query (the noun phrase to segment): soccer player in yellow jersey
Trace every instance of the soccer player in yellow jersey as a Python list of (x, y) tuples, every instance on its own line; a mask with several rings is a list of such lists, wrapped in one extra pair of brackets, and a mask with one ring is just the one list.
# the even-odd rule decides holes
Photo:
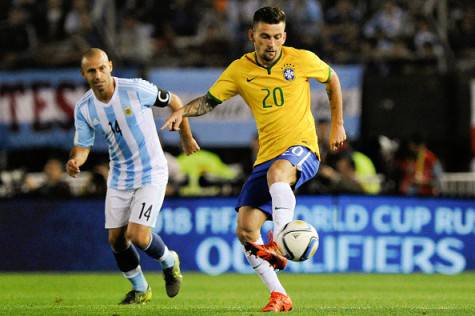
[(205, 95), (193, 100), (170, 116), (162, 127), (172, 130), (178, 130), (183, 117), (198, 116), (205, 114), (224, 101), (238, 94), (243, 98), (250, 108), (255, 118), (259, 137), (259, 150), (253, 171), (243, 187), (236, 206), (238, 211), (237, 235), (247, 251), (246, 256), (249, 262), (271, 293), (270, 301), (261, 311), (288, 311), (292, 309), (292, 302), (277, 277), (275, 269), (284, 269), (287, 261), (279, 252), (275, 242), (271, 239), (268, 244), (263, 245), (260, 230), (263, 223), (272, 218), (274, 226), (273, 236), (277, 236), (285, 224), (293, 220), (296, 201), (293, 190), (316, 175), (319, 165), (319, 153), (314, 118), (311, 112), (309, 79), (313, 78), (326, 85), (327, 92), (330, 102), (332, 119), (330, 137), (329, 141), (331, 149), (336, 150), (345, 142), (346, 135), (343, 123), (341, 88), (338, 77), (330, 67), (312, 52), (283, 46), (286, 40), (285, 25), (285, 13), (279, 8), (265, 7), (255, 11), (252, 27), (249, 31), (249, 37), (255, 48), (254, 52), (248, 53), (231, 63)]

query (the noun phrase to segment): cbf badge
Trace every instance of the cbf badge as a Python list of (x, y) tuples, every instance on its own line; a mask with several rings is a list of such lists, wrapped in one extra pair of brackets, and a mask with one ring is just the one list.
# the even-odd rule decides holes
[(295, 78), (295, 70), (294, 65), (290, 64), (285, 64), (283, 68), (283, 75), (285, 80), (290, 81), (294, 80)]

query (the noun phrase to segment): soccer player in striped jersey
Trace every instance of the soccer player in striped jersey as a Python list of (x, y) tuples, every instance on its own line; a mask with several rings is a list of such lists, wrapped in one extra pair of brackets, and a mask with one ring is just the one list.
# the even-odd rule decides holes
[(260, 230), (263, 223), (270, 218), (274, 221), (273, 236), (277, 236), (285, 224), (293, 220), (296, 201), (293, 190), (316, 175), (319, 165), (319, 153), (314, 119), (311, 112), (309, 80), (313, 78), (326, 85), (327, 92), (330, 102), (332, 119), (329, 143), (332, 150), (340, 148), (346, 139), (346, 135), (343, 123), (341, 88), (337, 74), (313, 52), (283, 46), (286, 39), (285, 26), (285, 13), (279, 8), (265, 7), (255, 11), (252, 27), (249, 31), (249, 38), (253, 42), (255, 51), (244, 55), (230, 64), (204, 96), (196, 98), (170, 116), (162, 127), (178, 131), (183, 117), (198, 116), (211, 111), (220, 103), (238, 94), (243, 98), (253, 113), (258, 130), (259, 150), (252, 173), (242, 188), (236, 207), (238, 211), (237, 226), (237, 235), (247, 251), (246, 256), (249, 262), (271, 293), (269, 303), (261, 310), (266, 311), (287, 311), (292, 309), (292, 302), (277, 277), (275, 270), (285, 268), (287, 261), (279, 252), (276, 244), (272, 237), (268, 244), (263, 245)]
[[(168, 106), (175, 110), (183, 105), (177, 96), (142, 79), (125, 79), (112, 76), (112, 63), (105, 52), (93, 47), (83, 55), (81, 62), (81, 73), (91, 88), (75, 105), (75, 133), (74, 144), (67, 165), (67, 173), (74, 178), (79, 174), (81, 166), (86, 162), (97, 132), (105, 137), (109, 149), (110, 163), (105, 208), (105, 227), (108, 231), (108, 239), (119, 268), (132, 285), (132, 289), (120, 303), (125, 304), (140, 304), (148, 302), (152, 295), (151, 289), (141, 269), (137, 247), (159, 262), (162, 268), (167, 295), (172, 298), (178, 294), (182, 279), (177, 252), (168, 249), (160, 237), (152, 231), (162, 205), (168, 178), (167, 163), (157, 133), (151, 106), (163, 107)], [(181, 131), (181, 136), (184, 152), (188, 154), (198, 151), (199, 147), (192, 135), (189, 125), (186, 121)]]

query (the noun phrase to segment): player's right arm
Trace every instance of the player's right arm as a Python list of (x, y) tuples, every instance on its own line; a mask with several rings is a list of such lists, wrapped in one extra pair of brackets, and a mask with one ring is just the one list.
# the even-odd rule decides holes
[(205, 114), (213, 110), (219, 103), (208, 94), (203, 96), (198, 97), (188, 103), (184, 106), (174, 111), (165, 122), (161, 128), (162, 129), (168, 128), (171, 131), (178, 131), (181, 123), (184, 117), (191, 117), (200, 116)]
[(85, 102), (79, 105), (76, 105), (74, 115), (75, 132), (74, 141), (74, 145), (70, 153), (70, 158), (66, 164), (66, 172), (72, 177), (76, 177), (80, 172), (80, 168), (87, 160), (90, 150), (94, 143), (95, 135), (95, 131), (92, 125), (90, 115), (86, 109)]
[(72, 177), (77, 177), (77, 176), (80, 172), (80, 168), (86, 161), (88, 157), (91, 148), (87, 148), (78, 146), (74, 146), (71, 151), (70, 154), (70, 158), (67, 163), (66, 166), (66, 170), (68, 174)]
[(178, 131), (183, 117), (194, 117), (203, 115), (211, 111), (219, 104), (232, 97), (238, 93), (238, 86), (235, 79), (236, 70), (240, 68), (235, 60), (220, 76), (210, 89), (207, 94), (196, 98), (188, 103), (183, 107), (173, 112), (165, 122), (161, 129), (167, 128), (171, 131)]

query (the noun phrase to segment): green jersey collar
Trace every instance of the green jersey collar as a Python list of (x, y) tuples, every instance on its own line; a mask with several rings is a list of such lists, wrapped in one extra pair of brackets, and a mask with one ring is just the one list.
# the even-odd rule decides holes
[(283, 46), (280, 53), (280, 54), (276, 60), (268, 67), (266, 67), (260, 64), (258, 61), (256, 52), (254, 52), (254, 55), (255, 63), (259, 66), (267, 70), (268, 74), (270, 74), (273, 66), (277, 64), (281, 58), (283, 54)]

